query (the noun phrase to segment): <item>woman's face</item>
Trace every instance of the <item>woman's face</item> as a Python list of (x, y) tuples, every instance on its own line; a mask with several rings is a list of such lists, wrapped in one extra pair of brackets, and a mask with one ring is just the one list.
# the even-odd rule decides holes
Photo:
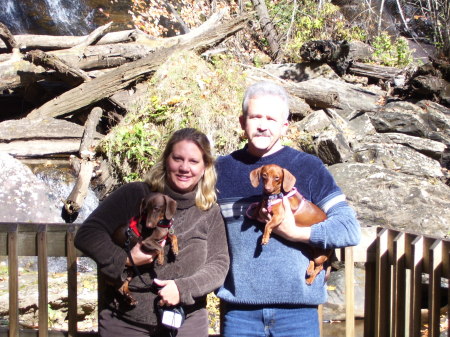
[(170, 187), (177, 192), (182, 193), (186, 193), (194, 190), (205, 171), (205, 165), (202, 153), (200, 149), (193, 141), (183, 140), (174, 145), (166, 163), (167, 167), (167, 180)]

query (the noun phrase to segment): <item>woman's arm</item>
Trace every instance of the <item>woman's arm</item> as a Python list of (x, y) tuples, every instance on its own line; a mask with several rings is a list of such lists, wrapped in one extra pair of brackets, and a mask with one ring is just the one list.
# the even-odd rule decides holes
[(207, 236), (207, 255), (205, 263), (191, 276), (175, 279), (175, 283), (179, 291), (180, 297), (180, 301), (185, 304), (193, 304), (196, 297), (203, 296), (218, 288), (224, 282), (229, 266), (229, 257), (227, 240), (224, 222), (218, 206), (211, 209), (211, 216), (208, 221), (210, 224)]
[[(144, 195), (145, 191), (142, 184), (138, 183), (124, 185), (100, 203), (99, 205), (85, 221), (78, 231), (75, 238), (75, 245), (82, 252), (96, 261), (99, 269), (111, 283), (119, 285), (123, 282), (124, 277), (123, 273), (127, 259), (127, 255), (124, 249), (115, 244), (112, 240), (111, 236), (117, 227), (125, 223), (138, 212), (140, 201)], [(143, 259), (137, 256), (135, 247), (136, 260), (135, 263), (142, 263)]]

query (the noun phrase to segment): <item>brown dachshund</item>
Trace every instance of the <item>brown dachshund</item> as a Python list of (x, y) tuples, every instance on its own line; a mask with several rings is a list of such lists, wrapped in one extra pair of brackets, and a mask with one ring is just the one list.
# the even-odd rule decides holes
[[(289, 171), (274, 164), (266, 165), (254, 170), (250, 174), (250, 179), (252, 186), (257, 187), (262, 179), (264, 190), (264, 200), (256, 205), (250, 215), (250, 208), (247, 213), (250, 217), (257, 218), (265, 218), (261, 211), (264, 207), (271, 215), (270, 221), (266, 223), (262, 240), (263, 245), (268, 243), (272, 230), (280, 224), (284, 218), (285, 212), (282, 200), (283, 197), (288, 197), (291, 209), (294, 214), (296, 225), (300, 227), (309, 227), (326, 219), (326, 214), (318, 207), (303, 197), (294, 187), (296, 179)], [(333, 251), (329, 249), (326, 250), (315, 247), (311, 247), (311, 259), (306, 274), (307, 274), (306, 283), (311, 284), (320, 271), (323, 270), (323, 265), (330, 257)]]
[[(119, 226), (113, 234), (112, 238), (114, 242), (128, 251), (132, 249), (138, 242), (142, 243), (141, 249), (145, 252), (151, 253), (156, 251), (157, 255), (157, 263), (161, 266), (164, 262), (164, 247), (166, 239), (170, 240), (172, 252), (176, 256), (178, 253), (178, 240), (172, 229), (173, 216), (175, 213), (177, 204), (176, 201), (166, 195), (160, 193), (156, 193), (144, 198), (141, 203), (139, 216), (134, 217), (126, 224)], [(128, 277), (119, 289), (119, 291), (125, 298), (130, 305), (136, 305), (137, 301), (132, 297), (128, 287), (130, 281), (135, 276), (132, 270), (128, 267)]]

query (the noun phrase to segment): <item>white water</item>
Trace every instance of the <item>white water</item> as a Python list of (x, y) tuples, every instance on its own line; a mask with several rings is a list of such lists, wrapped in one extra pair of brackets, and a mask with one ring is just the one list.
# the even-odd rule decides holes
[(86, 5), (86, 0), (36, 0), (32, 1), (4, 0), (0, 0), (0, 22), (4, 23), (10, 30), (14, 34), (23, 34), (27, 33), (36, 34), (61, 35), (86, 35), (96, 28), (93, 22), (93, 17), (94, 9), (90, 8)]
[[(87, 8), (83, 1), (77, 0), (63, 1), (65, 0), (44, 0), (47, 7), (49, 15), (52, 19), (54, 23), (62, 33), (70, 35), (83, 35), (88, 33), (93, 29), (85, 29), (90, 26), (88, 19), (91, 13), (87, 11)], [(80, 22), (85, 23), (88, 27), (79, 27)]]

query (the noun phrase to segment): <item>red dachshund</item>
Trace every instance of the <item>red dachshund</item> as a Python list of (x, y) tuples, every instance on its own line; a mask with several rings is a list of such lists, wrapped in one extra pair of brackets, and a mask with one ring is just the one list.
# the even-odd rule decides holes
[[(178, 253), (178, 241), (172, 227), (173, 216), (175, 213), (177, 204), (176, 201), (166, 195), (159, 193), (154, 193), (142, 199), (139, 216), (134, 217), (126, 224), (119, 226), (113, 234), (112, 238), (115, 243), (129, 251), (139, 242), (142, 242), (141, 249), (145, 252), (151, 253), (156, 251), (157, 255), (157, 263), (161, 266), (164, 262), (164, 247), (166, 240), (170, 240), (172, 252), (176, 256)], [(130, 305), (136, 305), (137, 301), (132, 297), (128, 286), (131, 279), (135, 276), (132, 270), (128, 267), (128, 277), (119, 289), (119, 291), (125, 298)]]
[[(270, 221), (266, 223), (262, 240), (263, 245), (268, 243), (273, 228), (279, 226), (285, 215), (285, 210), (283, 206), (282, 198), (288, 197), (291, 209), (294, 214), (296, 225), (300, 227), (309, 227), (326, 219), (326, 214), (318, 207), (303, 197), (294, 187), (296, 179), (289, 171), (275, 164), (261, 166), (250, 173), (250, 179), (252, 186), (257, 187), (262, 179), (264, 190), (264, 197), (262, 202), (250, 206), (247, 215), (252, 218), (266, 218), (260, 209), (265, 208), (271, 215)], [(326, 250), (311, 246), (311, 257), (309, 265), (306, 272), (307, 276), (306, 283), (310, 285), (321, 270), (323, 270), (323, 265), (330, 257), (333, 251), (329, 249)]]

